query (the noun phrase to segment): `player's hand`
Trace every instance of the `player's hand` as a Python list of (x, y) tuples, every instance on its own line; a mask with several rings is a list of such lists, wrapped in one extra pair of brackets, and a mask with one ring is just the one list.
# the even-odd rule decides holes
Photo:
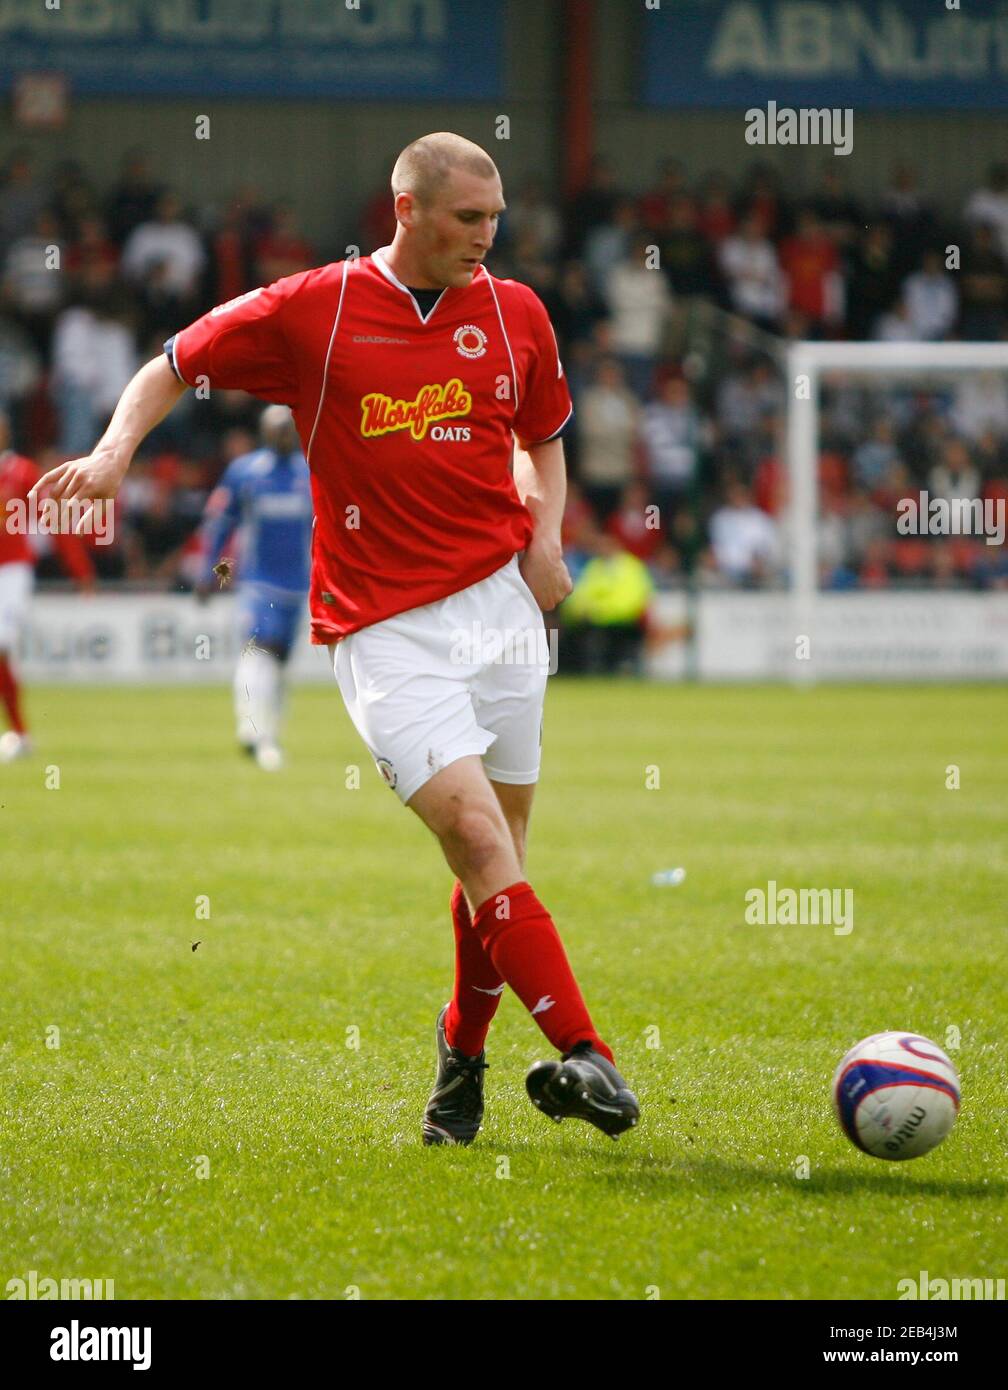
[(519, 565), (522, 576), (543, 612), (551, 611), (571, 592), (573, 587), (559, 541), (547, 541), (533, 537)]
[(113, 499), (117, 494), (128, 467), (128, 462), (124, 465), (121, 459), (105, 452), (97, 450), (89, 456), (65, 462), (48, 471), (29, 491), (29, 500), (41, 493), (57, 501), (77, 500), (82, 506), (82, 516), (74, 530), (79, 531), (91, 509), (82, 505), (88, 502)]

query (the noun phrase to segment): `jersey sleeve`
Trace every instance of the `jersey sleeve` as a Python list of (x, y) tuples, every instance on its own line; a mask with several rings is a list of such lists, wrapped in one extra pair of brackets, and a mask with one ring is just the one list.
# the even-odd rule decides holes
[(299, 392), (297, 361), (289, 341), (291, 302), (305, 277), (303, 272), (249, 292), (215, 308), (175, 334), (165, 346), (175, 372), (185, 384), (196, 387), (199, 378), (205, 378), (211, 388), (242, 390), (270, 402), (295, 406)]
[(513, 426), (520, 445), (525, 448), (556, 438), (570, 419), (573, 411), (571, 398), (561, 362), (555, 335), (547, 311), (539, 298), (530, 290), (526, 290), (527, 330), (528, 336), (525, 346), (526, 366)]

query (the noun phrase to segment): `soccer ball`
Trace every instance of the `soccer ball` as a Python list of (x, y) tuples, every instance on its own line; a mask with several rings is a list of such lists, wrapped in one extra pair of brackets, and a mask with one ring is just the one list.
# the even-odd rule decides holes
[(936, 1147), (952, 1129), (958, 1112), (960, 1094), (959, 1079), (951, 1060), (936, 1044), (919, 1035), (895, 1031), (875, 1034), (861, 1041), (842, 1058), (833, 1076), (832, 1097), (838, 1120), (850, 1140), (863, 1151), (880, 1159), (901, 1160), (918, 1157)]

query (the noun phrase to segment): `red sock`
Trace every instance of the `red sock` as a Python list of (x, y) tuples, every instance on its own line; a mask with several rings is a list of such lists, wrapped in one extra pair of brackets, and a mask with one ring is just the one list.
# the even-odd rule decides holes
[(585, 1040), (612, 1062), (612, 1052), (594, 1028), (551, 917), (527, 882), (519, 882), (492, 896), (475, 910), (474, 926), (495, 968), (528, 1008), (548, 1040), (564, 1054), (578, 1042)]
[(469, 1056), (477, 1056), (483, 1050), (488, 1030), (499, 1005), (504, 985), (472, 924), (469, 907), (460, 882), (456, 881), (451, 899), (451, 909), (456, 949), (456, 960), (454, 993), (445, 1020), (445, 1034), (450, 1046), (456, 1047)]
[(6, 656), (0, 653), (0, 699), (5, 709), (12, 728), (15, 733), (22, 734), (26, 732), (20, 709), (19, 686)]

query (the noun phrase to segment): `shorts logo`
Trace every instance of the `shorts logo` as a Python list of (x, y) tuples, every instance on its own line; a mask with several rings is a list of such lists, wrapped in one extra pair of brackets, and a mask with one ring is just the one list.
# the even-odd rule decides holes
[(453, 336), (453, 340), (460, 355), (468, 359), (478, 358), (486, 353), (487, 335), (477, 326), (470, 324), (459, 326)]
[(394, 789), (397, 784), (397, 774), (393, 767), (391, 761), (385, 758), (377, 758), (376, 765), (378, 770), (386, 783), (390, 788)]
[(262, 287), (258, 287), (254, 289), (236, 297), (212, 309), (210, 316), (215, 317), (230, 311), (239, 306), (257, 297), (262, 291)]
[(408, 429), (414, 440), (420, 442), (426, 435), (429, 427), (434, 420), (468, 415), (472, 406), (472, 398), (458, 378), (453, 378), (444, 384), (436, 383), (422, 386), (413, 401), (394, 399), (380, 392), (369, 393), (361, 399), (362, 416), (361, 435), (371, 437)]

